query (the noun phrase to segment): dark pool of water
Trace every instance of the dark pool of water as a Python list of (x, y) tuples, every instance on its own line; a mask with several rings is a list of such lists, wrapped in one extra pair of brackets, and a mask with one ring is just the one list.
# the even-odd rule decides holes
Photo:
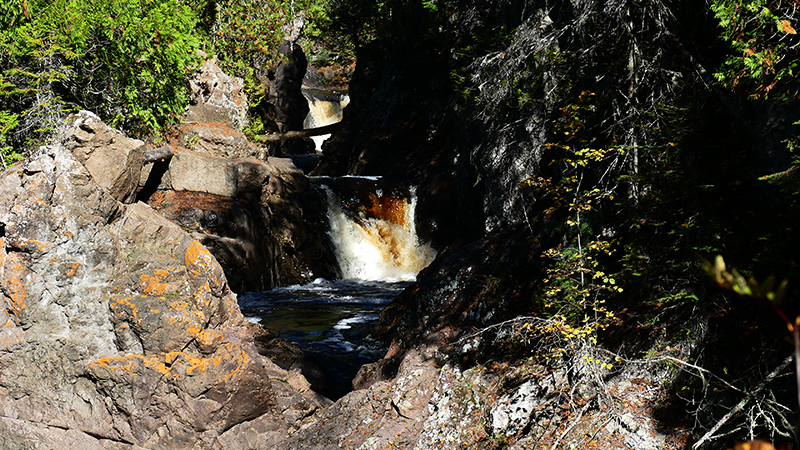
[(351, 382), (361, 365), (379, 360), (387, 350), (383, 343), (369, 337), (369, 332), (379, 317), (380, 310), (405, 288), (410, 282), (393, 282), (350, 280), (327, 280), (319, 279), (309, 284), (283, 287), (263, 292), (250, 292), (239, 295), (239, 303), (243, 313), (250, 320), (259, 323), (280, 337), (298, 346), (326, 375), (326, 396), (336, 399), (350, 391)]

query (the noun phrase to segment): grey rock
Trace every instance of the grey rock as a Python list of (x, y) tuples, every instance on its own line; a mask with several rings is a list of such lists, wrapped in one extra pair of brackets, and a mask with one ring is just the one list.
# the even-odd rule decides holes
[(234, 165), (226, 159), (186, 150), (177, 151), (171, 160), (169, 168), (171, 185), (172, 189), (179, 191), (186, 191), (203, 192), (222, 196), (235, 197), (237, 193), (237, 173)]
[[(196, 119), (195, 114), (205, 106), (221, 111), (226, 115), (236, 128), (240, 129), (246, 125), (247, 107), (248, 109), (247, 99), (244, 93), (244, 81), (240, 78), (230, 76), (223, 72), (219, 66), (215, 57), (204, 62), (197, 74), (190, 82), (192, 106), (189, 107), (183, 121), (190, 122)], [(195, 109), (193, 105), (200, 105), (201, 109)]]
[(98, 185), (109, 192), (117, 200), (125, 203), (129, 203), (134, 200), (146, 151), (144, 142), (126, 137), (119, 132), (110, 128), (102, 122), (96, 122), (89, 120), (80, 120), (80, 125), (75, 129), (72, 149), (73, 153), (80, 163), (84, 165)]
[[(287, 420), (303, 402), (304, 420), (311, 420), (323, 401), (308, 391), (299, 392), (290, 385), (291, 402), (278, 403), (271, 376), (289, 376), (257, 353), (251, 333), (217, 260), (197, 240), (144, 204), (125, 205), (111, 195), (116, 182), (99, 185), (87, 164), (106, 147), (82, 145), (67, 147), (56, 143), (44, 148), (30, 160), (0, 175), (0, 377), (0, 433), (4, 448), (177, 448), (252, 448), (282, 439), (295, 423)], [(91, 123), (76, 131), (74, 142), (93, 143), (101, 140), (114, 147), (118, 134)], [(260, 437), (262, 444), (231, 444), (230, 434)]]

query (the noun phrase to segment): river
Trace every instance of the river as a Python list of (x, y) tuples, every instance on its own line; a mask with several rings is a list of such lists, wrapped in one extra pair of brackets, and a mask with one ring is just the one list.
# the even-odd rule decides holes
[(416, 233), (414, 214), (416, 199), (413, 188), (385, 182), (377, 178), (346, 177), (337, 179), (325, 178), (316, 179), (320, 194), (328, 197), (329, 237), (343, 277), (336, 280), (318, 279), (309, 284), (281, 287), (263, 292), (244, 293), (239, 296), (239, 303), (243, 313), (249, 320), (259, 323), (276, 335), (297, 346), (326, 373), (325, 395), (335, 400), (351, 390), (351, 381), (361, 365), (379, 360), (386, 352), (385, 344), (370, 337), (369, 332), (379, 317), (381, 309), (415, 279), (417, 273), (432, 261), (436, 253), (430, 246), (419, 241)]

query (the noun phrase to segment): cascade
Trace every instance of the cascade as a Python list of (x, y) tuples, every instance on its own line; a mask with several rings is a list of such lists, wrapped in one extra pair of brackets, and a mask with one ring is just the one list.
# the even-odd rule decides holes
[[(349, 103), (349, 96), (335, 91), (304, 89), (303, 94), (308, 103), (309, 110), (304, 123), (304, 128), (315, 128), (333, 124), (341, 121), (343, 110)], [(315, 142), (316, 150), (321, 151), (322, 143), (331, 136), (327, 133), (326, 135), (314, 136), (311, 139)]]
[(378, 179), (347, 177), (336, 182), (338, 193), (334, 193), (330, 186), (323, 185), (328, 196), (330, 229), (329, 233), (343, 277), (347, 279), (397, 281), (413, 281), (419, 271), (428, 265), (436, 256), (435, 250), (427, 244), (420, 242), (417, 236), (414, 216), (417, 199), (413, 188), (394, 186), (390, 190), (380, 186)]
[(328, 205), (329, 235), (344, 279), (336, 280), (318, 279), (308, 284), (281, 287), (265, 292), (242, 293), (239, 297), (239, 305), (247, 318), (264, 326), (280, 337), (299, 347), (324, 373), (324, 384), (314, 384), (314, 389), (333, 399), (337, 399), (349, 392), (352, 380), (361, 365), (378, 360), (387, 350), (384, 343), (370, 337), (369, 332), (384, 307), (416, 278), (416, 274), (434, 259), (436, 252), (428, 245), (420, 242), (416, 235), (414, 212), (417, 198), (413, 188), (387, 182), (376, 177), (318, 177), (311, 180), (327, 197)]

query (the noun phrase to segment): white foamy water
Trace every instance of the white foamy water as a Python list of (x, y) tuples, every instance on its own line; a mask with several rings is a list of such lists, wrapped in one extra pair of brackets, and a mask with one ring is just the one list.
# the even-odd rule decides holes
[(371, 211), (375, 217), (355, 219), (343, 211), (334, 195), (329, 192), (329, 205), (330, 235), (343, 278), (350, 279), (396, 281), (414, 281), (418, 272), (431, 263), (437, 253), (428, 245), (420, 242), (416, 233), (414, 212), (416, 204), (416, 197), (412, 191), (411, 200), (378, 198), (381, 194), (376, 194)]
[[(322, 97), (318, 97), (309, 92), (302, 93), (308, 102), (309, 111), (304, 123), (304, 128), (316, 128), (337, 123), (342, 120), (343, 108), (349, 104), (349, 95), (329, 95)], [(323, 142), (332, 135), (329, 134), (318, 136), (312, 136), (311, 138), (315, 143), (316, 151), (321, 151)]]

